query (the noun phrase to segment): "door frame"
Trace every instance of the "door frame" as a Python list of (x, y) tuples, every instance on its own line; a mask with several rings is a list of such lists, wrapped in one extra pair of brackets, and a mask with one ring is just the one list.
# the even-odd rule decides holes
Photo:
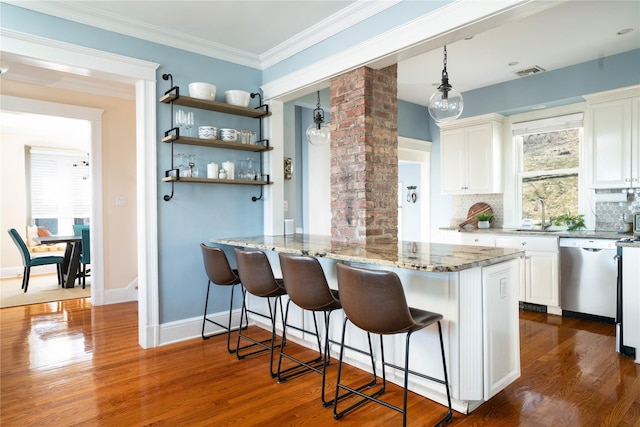
[[(3, 54), (11, 54), (24, 59), (26, 63), (49, 69), (61, 69), (74, 74), (94, 76), (104, 80), (135, 85), (136, 101), (136, 148), (137, 194), (138, 302), (138, 318), (139, 344), (144, 348), (158, 347), (159, 341), (158, 257), (157, 202), (156, 115), (156, 71), (160, 64), (67, 43), (6, 29), (0, 29)], [(102, 199), (99, 199), (99, 209), (102, 210)], [(104, 302), (95, 300), (94, 304), (98, 305)], [(92, 211), (96, 212), (96, 206), (92, 206)]]

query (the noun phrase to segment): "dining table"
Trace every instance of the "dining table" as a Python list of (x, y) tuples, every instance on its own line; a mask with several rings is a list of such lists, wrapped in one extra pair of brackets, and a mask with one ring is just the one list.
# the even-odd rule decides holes
[(62, 266), (63, 277), (62, 278), (62, 288), (73, 288), (75, 285), (75, 280), (78, 274), (80, 266), (80, 260), (82, 249), (82, 236), (66, 235), (51, 235), (34, 238), (35, 241), (41, 244), (47, 244), (66, 243), (64, 259)]

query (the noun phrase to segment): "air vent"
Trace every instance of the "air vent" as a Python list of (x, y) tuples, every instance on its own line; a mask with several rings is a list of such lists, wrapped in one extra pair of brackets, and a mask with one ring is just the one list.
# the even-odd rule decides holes
[(536, 65), (536, 66), (529, 67), (518, 71), (514, 71), (514, 74), (519, 75), (517, 76), (523, 77), (541, 73), (545, 71), (547, 71), (541, 67)]

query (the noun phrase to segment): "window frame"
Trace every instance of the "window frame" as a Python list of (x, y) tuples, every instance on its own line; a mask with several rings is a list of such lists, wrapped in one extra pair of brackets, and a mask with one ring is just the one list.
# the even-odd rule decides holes
[(522, 224), (522, 192), (519, 183), (520, 177), (517, 172), (519, 171), (520, 153), (514, 142), (513, 128), (522, 127), (522, 123), (540, 120), (547, 120), (551, 121), (558, 117), (576, 114), (582, 114), (582, 130), (580, 146), (580, 165), (578, 174), (579, 184), (578, 205), (579, 213), (584, 215), (587, 229), (593, 229), (595, 224), (595, 206), (594, 197), (595, 191), (588, 185), (588, 170), (589, 149), (588, 132), (589, 126), (587, 110), (588, 106), (587, 102), (579, 102), (573, 104), (531, 111), (507, 116), (503, 130), (504, 178), (505, 185), (503, 195), (504, 217), (504, 228), (519, 228)]

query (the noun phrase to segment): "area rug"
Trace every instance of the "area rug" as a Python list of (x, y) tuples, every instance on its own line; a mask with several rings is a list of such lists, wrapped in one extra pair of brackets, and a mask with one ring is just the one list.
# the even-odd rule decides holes
[(47, 275), (32, 275), (30, 281), (27, 293), (24, 293), (21, 287), (22, 277), (4, 279), (0, 280), (0, 308), (63, 300), (90, 297), (91, 295), (90, 281), (88, 277), (85, 290), (79, 284), (72, 288), (61, 288), (57, 283), (57, 279), (55, 274)]

